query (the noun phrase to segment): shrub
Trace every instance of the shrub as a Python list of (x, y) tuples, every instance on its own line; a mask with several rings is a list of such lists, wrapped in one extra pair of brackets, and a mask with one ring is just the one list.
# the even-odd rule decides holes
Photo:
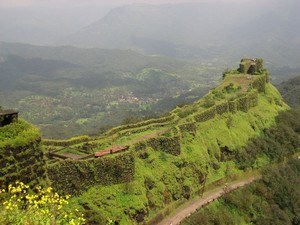
[(201, 105), (205, 108), (209, 108), (215, 105), (215, 101), (213, 99), (212, 100), (210, 96), (207, 96), (203, 98), (203, 101)]
[(45, 188), (37, 187), (34, 193), (29, 187), (21, 182), (16, 182), (14, 186), (10, 184), (7, 191), (3, 190), (0, 191), (0, 202), (3, 204), (0, 207), (0, 223), (3, 225), (25, 224), (36, 225), (64, 224), (77, 225), (83, 224), (85, 220), (82, 215), (77, 215), (78, 211), (76, 208), (74, 213), (68, 206), (68, 202), (67, 200), (70, 196), (63, 197), (53, 192), (51, 187)]

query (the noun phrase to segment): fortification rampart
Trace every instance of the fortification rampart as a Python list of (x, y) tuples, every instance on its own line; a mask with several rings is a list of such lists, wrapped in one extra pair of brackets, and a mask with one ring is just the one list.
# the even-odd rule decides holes
[(130, 152), (126, 152), (114, 157), (109, 157), (99, 158), (84, 160), (66, 160), (51, 164), (47, 166), (48, 175), (53, 187), (56, 191), (74, 195), (79, 193), (94, 185), (113, 185), (113, 184), (129, 182), (133, 180), (135, 169), (135, 163), (134, 156)]
[[(41, 146), (41, 139), (39, 134), (37, 130), (30, 125), (22, 121), (22, 122), (13, 124), (0, 128), (0, 139), (3, 139), (0, 146), (0, 188), (6, 188), (10, 184), (16, 181), (21, 181), (25, 183), (25, 184), (36, 185), (43, 179), (46, 177), (45, 170), (45, 161), (43, 152)], [(7, 135), (10, 134), (10, 138), (6, 137), (4, 141), (4, 135)]]
[(156, 119), (152, 119), (144, 121), (138, 123), (125, 125), (114, 128), (113, 128), (106, 133), (108, 135), (112, 135), (118, 132), (129, 129), (137, 128), (150, 125), (151, 124), (162, 124), (173, 121), (175, 119), (175, 115), (170, 115), (170, 116), (158, 118)]
[(88, 136), (84, 135), (86, 136), (81, 136), (75, 137), (65, 140), (57, 140), (47, 139), (43, 139), (42, 142), (44, 145), (61, 146), (68, 146), (84, 142), (90, 141), (93, 139)]

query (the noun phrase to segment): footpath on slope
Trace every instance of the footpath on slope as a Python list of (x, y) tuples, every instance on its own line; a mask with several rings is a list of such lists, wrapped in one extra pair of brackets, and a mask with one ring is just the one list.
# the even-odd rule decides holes
[(177, 225), (186, 218), (199, 209), (213, 201), (221, 197), (226, 193), (230, 192), (241, 187), (249, 184), (256, 180), (260, 179), (260, 175), (251, 175), (253, 176), (241, 178), (237, 180), (229, 182), (222, 186), (206, 192), (205, 191), (202, 197), (199, 196), (176, 209), (173, 213), (157, 224), (159, 225)]

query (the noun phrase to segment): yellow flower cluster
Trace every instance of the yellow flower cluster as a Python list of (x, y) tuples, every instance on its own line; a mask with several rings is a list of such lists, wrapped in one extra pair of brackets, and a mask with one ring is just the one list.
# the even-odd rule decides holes
[(51, 187), (46, 188), (38, 187), (34, 190), (31, 190), (29, 186), (21, 182), (16, 182), (16, 186), (10, 185), (8, 187), (8, 191), (0, 190), (0, 204), (2, 198), (2, 206), (0, 206), (0, 224), (40, 224), (38, 225), (62, 224), (79, 225), (84, 224), (85, 220), (82, 214), (80, 215), (77, 209), (72, 210), (70, 207), (67, 207), (70, 196), (63, 197), (53, 191)]

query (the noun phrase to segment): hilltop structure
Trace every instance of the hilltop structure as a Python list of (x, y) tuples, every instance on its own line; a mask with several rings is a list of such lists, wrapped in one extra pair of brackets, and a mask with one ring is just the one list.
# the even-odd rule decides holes
[(255, 75), (253, 74), (261, 73), (261, 71), (263, 68), (263, 59), (255, 58), (251, 59), (247, 58), (243, 58), (240, 63), (238, 71), (241, 73)]
[(6, 125), (8, 125), (14, 122), (17, 122), (18, 120), (18, 112), (14, 110), (2, 110), (0, 107), (0, 127), (2, 127)]

